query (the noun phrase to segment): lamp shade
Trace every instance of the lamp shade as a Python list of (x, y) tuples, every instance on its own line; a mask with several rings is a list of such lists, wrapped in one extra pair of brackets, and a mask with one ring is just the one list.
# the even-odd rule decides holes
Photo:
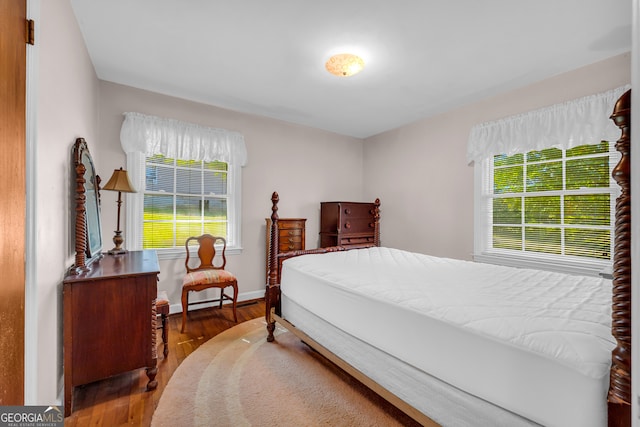
[(101, 189), (107, 190), (123, 192), (135, 193), (136, 191), (133, 187), (130, 181), (126, 170), (121, 169), (116, 169), (113, 174), (109, 180)]

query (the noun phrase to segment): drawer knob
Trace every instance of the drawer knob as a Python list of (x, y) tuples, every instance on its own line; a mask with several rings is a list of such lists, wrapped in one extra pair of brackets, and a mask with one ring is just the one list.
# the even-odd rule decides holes
[(291, 250), (295, 249), (295, 246), (293, 245), (289, 245), (289, 249)]
[(373, 223), (369, 223), (369, 227), (372, 228), (374, 228), (375, 224)]
[(350, 215), (351, 213), (351, 209), (347, 208), (345, 210), (345, 214)]
[(287, 240), (291, 243), (295, 242), (294, 241), (294, 239), (290, 238)]
[(351, 227), (351, 226), (350, 222), (346, 222), (345, 224), (345, 228), (348, 229), (352, 228)]
[(295, 234), (294, 231), (290, 231), (292, 230), (288, 231), (288, 234), (291, 236)]

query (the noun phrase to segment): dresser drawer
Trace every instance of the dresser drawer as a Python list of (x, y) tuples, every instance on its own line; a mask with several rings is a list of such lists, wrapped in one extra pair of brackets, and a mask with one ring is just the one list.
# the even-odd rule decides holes
[(375, 212), (375, 208), (372, 204), (368, 203), (341, 203), (342, 214), (344, 219), (353, 218), (373, 218)]
[(286, 239), (292, 237), (300, 237), (302, 236), (303, 230), (299, 228), (295, 229), (280, 229), (279, 232), (279, 237), (281, 240)]
[(340, 231), (344, 233), (352, 232), (365, 233), (369, 231), (373, 233), (375, 226), (373, 218), (367, 217), (362, 218), (350, 217), (345, 217), (343, 221), (340, 225), (341, 229)]
[(342, 237), (340, 240), (340, 245), (343, 246), (355, 245), (366, 244), (373, 244), (374, 242), (374, 236), (372, 235), (370, 236), (362, 236), (346, 237)]
[(288, 229), (303, 229), (305, 226), (305, 221), (307, 220), (279, 220), (278, 223), (278, 227), (280, 231)]
[(303, 250), (304, 248), (301, 242), (285, 242), (287, 243), (280, 242), (279, 247), (279, 252), (284, 252), (298, 250)]
[(279, 242), (280, 245), (284, 245), (295, 244), (295, 243), (299, 244), (302, 242), (302, 238), (301, 234), (296, 236), (292, 236), (280, 237)]

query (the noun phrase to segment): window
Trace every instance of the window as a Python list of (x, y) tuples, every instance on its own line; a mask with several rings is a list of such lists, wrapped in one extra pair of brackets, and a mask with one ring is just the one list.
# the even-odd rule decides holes
[(616, 102), (631, 87), (627, 85), (614, 89), (497, 120), (478, 124), (471, 128), (467, 149), (467, 160), (474, 165), (474, 257), (476, 261), (581, 274), (594, 275), (611, 268), (615, 203), (620, 190), (610, 175), (620, 156), (613, 144), (605, 141), (617, 141), (620, 137), (620, 130), (609, 118)]
[(126, 211), (125, 246), (131, 250), (156, 249), (160, 259), (184, 258), (184, 243), (187, 237), (207, 233), (224, 237), (227, 241), (227, 254), (240, 253), (241, 247), (241, 169), (247, 162), (247, 154), (243, 136), (239, 133), (180, 121), (135, 113), (124, 113), (125, 117), (121, 130), (121, 144), (127, 155), (127, 168), (133, 185), (138, 192), (126, 194)]
[(479, 257), (491, 257), (510, 258), (515, 265), (540, 262), (562, 265), (592, 265), (597, 271), (610, 262), (612, 253), (615, 200), (617, 185), (610, 175), (618, 157), (611, 143), (603, 141), (596, 145), (585, 145), (567, 149), (553, 148), (512, 155), (497, 155), (483, 162), (480, 194), (477, 206), (481, 232), (476, 244)]
[(236, 246), (234, 227), (234, 221), (230, 221), (229, 213), (233, 211), (234, 198), (230, 197), (229, 184), (229, 167), (227, 163), (216, 161), (212, 162), (177, 160), (157, 154), (145, 158), (145, 179), (142, 245), (143, 249), (153, 249), (182, 248), (187, 237), (205, 233), (224, 237), (231, 247)]

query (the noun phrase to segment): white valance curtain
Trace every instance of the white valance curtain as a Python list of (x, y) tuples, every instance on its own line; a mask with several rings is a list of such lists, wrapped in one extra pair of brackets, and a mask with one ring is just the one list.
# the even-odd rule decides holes
[(471, 130), (468, 142), (467, 153), (468, 162), (479, 161), (500, 154), (509, 155), (554, 147), (564, 149), (590, 144), (596, 144), (603, 140), (618, 141), (621, 132), (609, 118), (617, 100), (631, 86), (627, 85), (605, 92), (554, 105), (522, 114), (474, 126)]
[[(247, 153), (243, 137), (240, 133), (198, 125), (177, 120), (150, 116), (133, 112), (127, 112), (121, 128), (121, 144), (127, 156), (127, 167), (132, 185), (138, 191), (134, 193), (126, 193), (126, 216), (128, 224), (125, 238), (130, 250), (142, 250), (143, 228), (144, 193), (146, 183), (145, 166), (145, 157), (158, 154), (177, 159), (186, 160), (221, 161), (229, 164), (229, 170), (245, 166), (247, 162)], [(240, 190), (238, 180), (236, 188), (229, 188), (229, 194), (237, 194)], [(230, 180), (232, 186), (235, 180)]]
[(247, 161), (247, 153), (243, 136), (239, 133), (215, 128), (211, 128), (191, 123), (141, 114), (133, 112), (127, 112), (121, 130), (121, 144), (126, 154), (141, 153), (147, 156), (159, 154), (172, 158), (187, 160), (222, 161), (235, 166), (245, 166)]

